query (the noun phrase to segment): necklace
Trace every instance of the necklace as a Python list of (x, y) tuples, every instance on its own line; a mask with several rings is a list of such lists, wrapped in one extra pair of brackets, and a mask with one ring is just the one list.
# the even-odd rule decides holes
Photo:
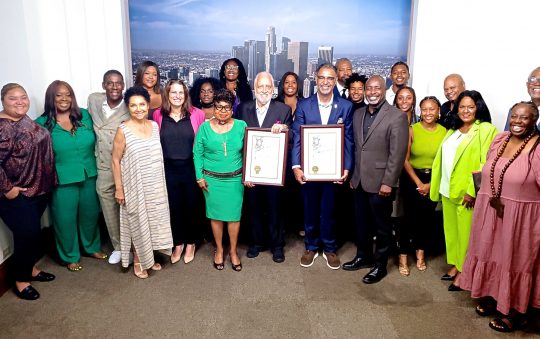
[(502, 169), (498, 181), (497, 191), (495, 187), (495, 182), (494, 173), (496, 164), (504, 152), (504, 151), (507, 146), (512, 135), (510, 133), (505, 139), (491, 165), (490, 172), (490, 182), (492, 197), (489, 198), (489, 202), (490, 206), (496, 210), (497, 217), (502, 218), (504, 214), (504, 205), (501, 201), (500, 198), (502, 190), (503, 180), (506, 171), (509, 167), (514, 161), (521, 153), (531, 139), (537, 133), (533, 132), (528, 136), (520, 146), (516, 152), (505, 165)]
[[(228, 130), (221, 134), (222, 136), (222, 145), (225, 158), (228, 155), (227, 148), (228, 134), (232, 128), (232, 125)], [(218, 121), (218, 124), (224, 126), (227, 122)]]

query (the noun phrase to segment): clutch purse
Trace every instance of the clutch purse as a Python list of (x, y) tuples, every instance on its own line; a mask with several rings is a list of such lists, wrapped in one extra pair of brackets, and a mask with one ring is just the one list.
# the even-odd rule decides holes
[(476, 172), (472, 172), (473, 181), (476, 195), (477, 195), (481, 185), (481, 175), (482, 175), (481, 171), (474, 171)]

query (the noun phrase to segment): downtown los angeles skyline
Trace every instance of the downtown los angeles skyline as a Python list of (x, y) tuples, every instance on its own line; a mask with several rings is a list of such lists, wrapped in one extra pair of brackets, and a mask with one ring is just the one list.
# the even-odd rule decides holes
[(309, 43), (309, 55), (316, 55), (319, 46), (334, 46), (334, 55), (384, 55), (405, 56), (407, 52), (411, 0), (386, 0), (374, 2), (343, 0), (329, 2), (318, 0), (310, 1), (308, 6), (303, 2), (276, 0), (264, 6), (256, 2), (244, 0), (209, 1), (187, 0), (159, 0), (149, 3), (142, 0), (129, 0), (129, 6), (132, 49), (205, 51), (212, 52), (231, 52), (231, 46), (242, 45), (245, 40), (264, 41), (268, 26), (275, 26), (278, 45), (278, 53), (282, 37), (287, 37), (293, 42), (305, 41)]

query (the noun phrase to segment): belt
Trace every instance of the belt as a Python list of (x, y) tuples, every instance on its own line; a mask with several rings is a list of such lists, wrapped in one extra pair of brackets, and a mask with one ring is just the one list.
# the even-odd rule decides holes
[(428, 168), (426, 169), (418, 169), (414, 168), (414, 171), (417, 172), (426, 174), (430, 174), (432, 171), (433, 170)]
[(222, 173), (215, 172), (204, 169), (202, 170), (203, 174), (213, 177), (218, 178), (228, 178), (236, 176), (242, 173), (242, 168), (241, 168), (232, 172)]

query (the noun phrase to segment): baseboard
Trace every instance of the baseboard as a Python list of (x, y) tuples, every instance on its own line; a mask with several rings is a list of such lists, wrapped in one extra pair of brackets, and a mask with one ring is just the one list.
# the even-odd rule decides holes
[(0, 297), (9, 289), (12, 284), (12, 283), (8, 281), (8, 268), (11, 257), (10, 257), (1, 264), (0, 265)]

